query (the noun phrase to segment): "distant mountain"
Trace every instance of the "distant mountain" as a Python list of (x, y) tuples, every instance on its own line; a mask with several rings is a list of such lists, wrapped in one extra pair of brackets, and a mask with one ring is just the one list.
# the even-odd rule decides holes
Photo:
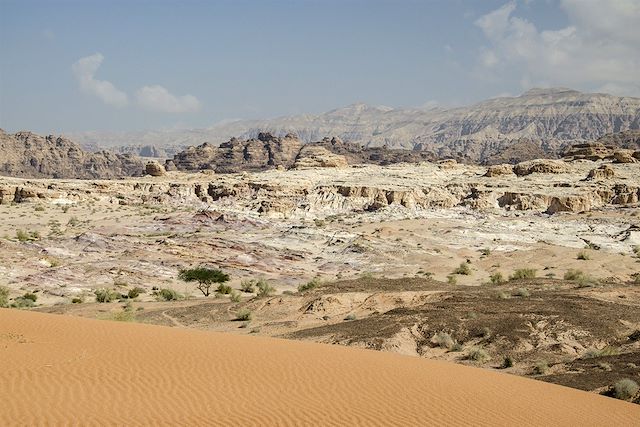
[(83, 133), (71, 134), (80, 142), (99, 146), (148, 145), (157, 147), (198, 145), (204, 142), (219, 144), (235, 136), (242, 138), (255, 138), (259, 132), (269, 132), (278, 136), (295, 132), (303, 142), (319, 141), (328, 136), (337, 136), (346, 141), (370, 147), (382, 146), (428, 151), (439, 158), (450, 157), (469, 162), (495, 163), (504, 158), (504, 151), (515, 144), (525, 147), (533, 155), (541, 152), (553, 158), (569, 144), (598, 139), (604, 135), (632, 129), (640, 129), (640, 98), (622, 97), (596, 93), (585, 93), (563, 88), (532, 89), (517, 97), (505, 97), (492, 99), (470, 106), (451, 109), (397, 109), (356, 104), (317, 115), (300, 115), (267, 120), (246, 120), (222, 123), (206, 129), (120, 133)]
[(65, 138), (50, 135), (45, 137), (28, 132), (19, 132), (15, 134), (7, 134), (0, 128), (0, 175), (28, 178), (108, 179), (129, 176), (141, 175), (144, 169), (144, 162), (136, 156), (116, 154), (109, 152), (90, 153), (85, 151), (77, 144)]

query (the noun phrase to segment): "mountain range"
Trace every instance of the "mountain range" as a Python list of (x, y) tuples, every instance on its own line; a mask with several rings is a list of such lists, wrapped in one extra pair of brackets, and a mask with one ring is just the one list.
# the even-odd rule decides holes
[(117, 133), (87, 132), (66, 134), (88, 148), (101, 149), (119, 147), (114, 151), (144, 154), (155, 151), (172, 155), (184, 147), (206, 143), (219, 144), (233, 137), (254, 138), (261, 132), (269, 132), (277, 136), (294, 133), (304, 142), (320, 141), (327, 136), (336, 136), (345, 141), (369, 147), (386, 147), (428, 151), (438, 158), (452, 157), (461, 161), (485, 163), (515, 148), (553, 157), (573, 143), (595, 140), (604, 135), (632, 129), (640, 129), (640, 98), (622, 97), (599, 93), (586, 93), (564, 88), (532, 89), (519, 96), (494, 98), (469, 106), (448, 109), (440, 108), (423, 109), (409, 108), (394, 108), (356, 104), (317, 115), (298, 115), (265, 120), (243, 120), (221, 123), (208, 128), (164, 131), (148, 131)]

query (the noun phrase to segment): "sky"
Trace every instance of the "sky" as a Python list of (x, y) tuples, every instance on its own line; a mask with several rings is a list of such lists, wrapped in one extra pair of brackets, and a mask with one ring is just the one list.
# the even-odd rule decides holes
[(10, 132), (27, 129), (42, 133), (89, 131), (119, 131), (207, 127), (224, 120), (268, 118), (306, 113), (315, 114), (358, 102), (395, 107), (461, 106), (496, 96), (515, 96), (533, 87), (568, 87), (579, 90), (640, 97), (640, 0), (180, 0), (0, 0), (0, 127)]

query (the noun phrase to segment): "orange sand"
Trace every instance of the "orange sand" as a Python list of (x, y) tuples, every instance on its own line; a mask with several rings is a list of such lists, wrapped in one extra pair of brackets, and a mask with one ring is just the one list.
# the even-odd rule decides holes
[(640, 406), (584, 392), (504, 374), (446, 363), (365, 350), (249, 336), (240, 336), (138, 324), (128, 324), (4, 309), (0, 309), (0, 425), (66, 424), (279, 425), (578, 425), (640, 426)]

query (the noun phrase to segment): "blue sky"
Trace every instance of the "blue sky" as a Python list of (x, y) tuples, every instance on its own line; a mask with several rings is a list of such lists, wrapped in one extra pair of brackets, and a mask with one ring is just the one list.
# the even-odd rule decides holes
[(525, 1), (485, 0), (263, 0), (205, 1), (83, 0), (0, 0), (0, 127), (10, 131), (29, 129), (44, 133), (89, 130), (126, 130), (208, 126), (225, 119), (264, 118), (303, 113), (317, 113), (357, 102), (398, 107), (465, 104), (502, 94), (516, 95), (533, 86), (568, 86), (583, 90), (639, 96), (640, 83), (635, 75), (640, 65), (640, 2), (633, 0), (529, 0)]

